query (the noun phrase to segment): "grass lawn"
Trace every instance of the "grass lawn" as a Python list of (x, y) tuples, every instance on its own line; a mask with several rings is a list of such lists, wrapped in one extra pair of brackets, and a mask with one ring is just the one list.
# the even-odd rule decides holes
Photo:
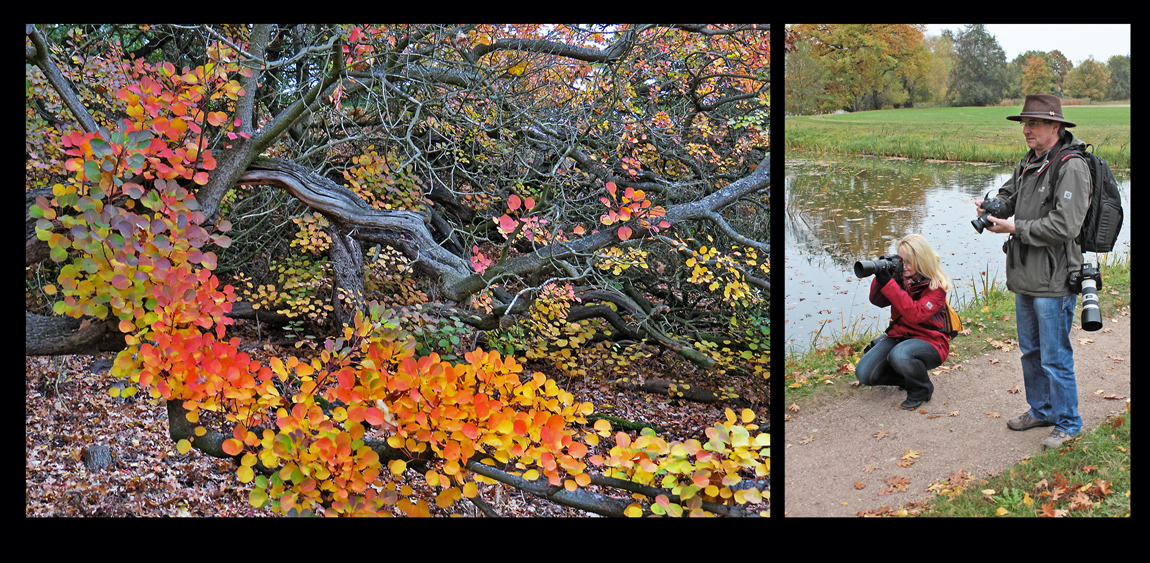
[[(1014, 165), (1025, 151), (1020, 125), (1005, 118), (1019, 113), (1020, 107), (993, 107), (919, 108), (872, 111), (833, 115), (786, 117), (786, 148), (820, 152), (995, 163)], [(1078, 125), (1070, 131), (1077, 137), (1094, 145), (1097, 154), (1108, 161), (1112, 168), (1125, 169), (1130, 167), (1131, 116), (1129, 106), (1067, 106), (1063, 108), (1065, 117)]]

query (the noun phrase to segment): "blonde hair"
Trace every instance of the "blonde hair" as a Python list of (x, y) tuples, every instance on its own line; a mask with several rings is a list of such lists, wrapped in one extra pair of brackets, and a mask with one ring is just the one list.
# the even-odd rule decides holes
[(930, 280), (930, 289), (936, 289), (940, 287), (946, 292), (950, 292), (953, 287), (951, 279), (942, 268), (940, 262), (940, 256), (934, 252), (924, 237), (920, 234), (909, 234), (898, 240), (896, 244), (896, 251), (904, 250), (908, 260), (917, 272)]

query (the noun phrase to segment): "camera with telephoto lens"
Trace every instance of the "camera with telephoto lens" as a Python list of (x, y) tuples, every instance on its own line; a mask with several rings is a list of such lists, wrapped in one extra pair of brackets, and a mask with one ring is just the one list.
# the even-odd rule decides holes
[(989, 197), (984, 199), (981, 205), (982, 209), (986, 212), (971, 222), (978, 233), (981, 234), (986, 227), (993, 226), (993, 222), (989, 220), (988, 216), (993, 215), (1000, 218), (1005, 214), (1005, 203), (998, 199)]
[(854, 266), (855, 276), (859, 278), (867, 277), (879, 273), (883, 272), (887, 273), (893, 277), (897, 277), (902, 272), (902, 259), (897, 255), (881, 256), (876, 261), (857, 261)]
[(1069, 276), (1071, 291), (1075, 293), (1082, 293), (1083, 299), (1081, 318), (1082, 328), (1087, 331), (1098, 331), (1102, 326), (1102, 320), (1098, 304), (1097, 290), (1102, 287), (1102, 279), (1099, 271), (1092, 264), (1084, 263), (1080, 272), (1072, 272)]

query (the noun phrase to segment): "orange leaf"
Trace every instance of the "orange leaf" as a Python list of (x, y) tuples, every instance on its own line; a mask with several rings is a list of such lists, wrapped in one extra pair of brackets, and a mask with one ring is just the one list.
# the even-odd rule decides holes
[(580, 458), (584, 456), (587, 452), (587, 447), (583, 443), (577, 442), (573, 442), (567, 446), (569, 454), (576, 458)]
[(618, 229), (617, 233), (620, 240), (625, 241), (629, 239), (633, 231), (627, 226), (623, 226)]
[(365, 416), (365, 420), (370, 424), (374, 426), (381, 426), (384, 420), (384, 416), (381, 410), (376, 407), (369, 407), (366, 411)]
[(233, 456), (239, 454), (243, 448), (243, 444), (238, 440), (233, 438), (224, 441), (222, 445), (223, 452)]

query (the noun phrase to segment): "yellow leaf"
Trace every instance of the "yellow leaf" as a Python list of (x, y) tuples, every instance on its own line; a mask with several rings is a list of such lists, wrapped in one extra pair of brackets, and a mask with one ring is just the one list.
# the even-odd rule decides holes
[(404, 471), (406, 470), (407, 466), (406, 462), (403, 460), (392, 460), (388, 465), (389, 469), (393, 475), (397, 476), (401, 476)]
[(254, 477), (254, 473), (253, 469), (249, 466), (241, 466), (237, 471), (237, 476), (239, 480), (243, 483), (248, 483), (252, 481)]
[(1009, 512), (1005, 507), (1000, 507), (996, 510), (995, 514), (998, 516), (1003, 516), (1010, 513)]
[(191, 446), (190, 442), (186, 439), (180, 439), (177, 444), (177, 450), (180, 454), (184, 454), (191, 450)]
[(636, 518), (642, 516), (642, 509), (638, 504), (634, 503), (628, 506), (624, 511), (624, 515), (628, 517)]

